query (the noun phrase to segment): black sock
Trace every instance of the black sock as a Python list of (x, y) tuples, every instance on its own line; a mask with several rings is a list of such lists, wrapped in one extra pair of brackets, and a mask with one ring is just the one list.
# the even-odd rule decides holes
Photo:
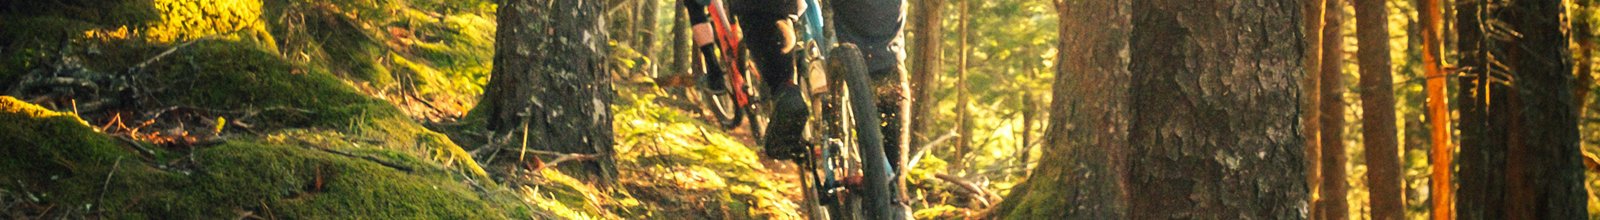
[(713, 45), (698, 46), (701, 51), (701, 57), (707, 60), (701, 64), (706, 64), (706, 76), (710, 81), (710, 86), (715, 89), (720, 89), (725, 88), (726, 84), (723, 84), (723, 79), (722, 66), (717, 58), (717, 46)]

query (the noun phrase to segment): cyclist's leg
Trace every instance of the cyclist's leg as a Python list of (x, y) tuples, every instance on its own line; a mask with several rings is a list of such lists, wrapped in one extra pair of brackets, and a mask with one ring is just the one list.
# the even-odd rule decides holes
[[(788, 23), (793, 13), (774, 13), (770, 10), (755, 10), (763, 8), (746, 6), (737, 11), (743, 32), (745, 48), (750, 51), (750, 56), (754, 61), (773, 102), (773, 108), (766, 138), (765, 149), (768, 156), (775, 159), (791, 159), (803, 154), (804, 144), (802, 134), (809, 114), (807, 106), (801, 95), (801, 91), (794, 81), (795, 61), (790, 49), (794, 46), (793, 36)], [(764, 2), (771, 4), (781, 4), (787, 0), (777, 2)], [(772, 8), (784, 8), (779, 5)]]
[(842, 43), (856, 44), (862, 51), (875, 84), (875, 91), (879, 97), (878, 104), (885, 123), (882, 129), (885, 139), (883, 143), (886, 155), (896, 176), (892, 183), (902, 209), (906, 202), (903, 176), (906, 171), (906, 163), (908, 139), (909, 103), (907, 99), (910, 93), (905, 83), (907, 77), (901, 65), (903, 55), (901, 49), (901, 32), (904, 24), (905, 0), (839, 0), (830, 1), (834, 10), (837, 36)]
[(723, 83), (725, 77), (721, 69), (716, 46), (713, 44), (715, 36), (711, 25), (708, 21), (708, 15), (706, 11), (707, 1), (703, 0), (679, 0), (680, 4), (684, 6), (687, 11), (688, 18), (692, 26), (694, 45), (701, 53), (704, 65), (707, 89), (715, 93), (725, 92), (727, 84)]

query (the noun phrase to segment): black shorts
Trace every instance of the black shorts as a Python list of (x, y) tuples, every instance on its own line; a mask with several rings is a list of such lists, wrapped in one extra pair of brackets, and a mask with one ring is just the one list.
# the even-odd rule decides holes
[[(901, 38), (905, 20), (905, 0), (829, 0), (830, 6), (834, 11), (834, 25), (839, 42), (855, 44), (860, 48), (869, 66), (869, 71), (875, 73), (896, 67), (904, 57)], [(797, 17), (805, 6), (802, 0), (731, 0), (730, 11), (739, 15), (741, 20), (755, 20), (761, 22), (777, 19)]]

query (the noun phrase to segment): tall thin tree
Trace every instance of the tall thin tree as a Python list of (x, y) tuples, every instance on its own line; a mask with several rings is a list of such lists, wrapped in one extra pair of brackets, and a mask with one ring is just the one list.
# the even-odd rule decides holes
[(966, 169), (964, 159), (968, 151), (970, 151), (972, 122), (969, 108), (970, 102), (967, 76), (972, 49), (970, 43), (972, 31), (971, 24), (971, 12), (973, 0), (963, 0), (960, 6), (958, 48), (959, 52), (957, 56), (956, 82), (957, 98), (954, 110), (957, 114), (957, 125), (958, 135), (954, 143), (954, 152), (949, 160), (951, 165), (949, 169), (951, 173), (958, 173)]
[(1362, 109), (1362, 134), (1368, 170), (1368, 186), (1371, 194), (1369, 203), (1372, 209), (1371, 214), (1374, 219), (1395, 220), (1404, 218), (1404, 192), (1402, 188), (1395, 115), (1395, 98), (1391, 68), (1386, 0), (1355, 0), (1358, 44), (1358, 59), (1360, 75), (1358, 85)]
[(1321, 170), (1320, 174), (1321, 178), (1317, 207), (1317, 219), (1338, 220), (1347, 219), (1348, 213), (1346, 167), (1346, 148), (1344, 144), (1345, 107), (1344, 100), (1345, 87), (1343, 78), (1344, 52), (1343, 19), (1346, 0), (1326, 0), (1322, 46), (1323, 52), (1320, 71), (1320, 112)]
[(936, 101), (932, 96), (934, 87), (938, 87), (937, 76), (942, 73), (942, 46), (944, 30), (943, 25), (945, 0), (923, 0), (915, 4), (918, 10), (915, 26), (913, 48), (915, 55), (912, 59), (911, 84), (913, 95), (910, 128), (911, 138), (910, 142), (911, 152), (922, 152), (927, 149), (923, 149), (936, 135), (931, 126), (937, 117), (932, 114)]
[[(1302, 5), (1305, 18), (1302, 22), (1306, 48), (1304, 60), (1303, 59), (1305, 76), (1301, 81), (1302, 93), (1302, 113), (1302, 134), (1305, 138), (1307, 165), (1307, 181), (1310, 185), (1310, 192), (1314, 195), (1320, 192), (1321, 172), (1320, 107), (1321, 103), (1320, 90), (1320, 64), (1324, 55), (1322, 44), (1323, 19), (1327, 0), (1305, 0)], [(1308, 202), (1314, 208), (1318, 202), (1316, 196), (1310, 196)], [(1309, 210), (1311, 216), (1317, 216), (1318, 209), (1313, 208)]]
[(1446, 96), (1446, 76), (1442, 67), (1442, 40), (1441, 35), (1442, 7), (1439, 0), (1419, 0), (1419, 23), (1422, 27), (1422, 65), (1424, 70), (1427, 116), (1429, 122), (1430, 160), (1432, 168), (1430, 188), (1432, 219), (1437, 220), (1454, 219), (1453, 203), (1453, 182), (1451, 177), (1453, 152), (1450, 141), (1449, 112)]
[(1458, 94), (1461, 107), (1461, 148), (1460, 175), (1463, 180), (1458, 191), (1457, 209), (1460, 219), (1587, 219), (1586, 190), (1583, 186), (1584, 170), (1578, 145), (1577, 114), (1573, 101), (1572, 61), (1568, 57), (1567, 39), (1562, 26), (1563, 2), (1519, 0), (1506, 2), (1467, 2), (1458, 22), (1462, 55), (1461, 65), (1467, 69)]

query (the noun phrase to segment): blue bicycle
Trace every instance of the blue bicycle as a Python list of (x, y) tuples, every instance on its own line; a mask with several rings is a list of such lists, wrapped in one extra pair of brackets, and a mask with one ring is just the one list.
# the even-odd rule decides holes
[[(798, 165), (806, 200), (804, 204), (810, 219), (865, 219), (871, 209), (887, 209), (892, 193), (888, 188), (891, 175), (888, 161), (883, 148), (884, 135), (880, 129), (881, 118), (870, 83), (864, 58), (854, 45), (836, 45), (818, 0), (805, 0), (806, 8), (799, 19), (793, 21), (798, 42), (794, 51), (796, 83), (803, 89), (802, 95), (811, 109), (805, 134), (806, 148), (804, 154), (791, 157)], [(702, 104), (727, 128), (735, 128), (747, 121), (752, 135), (759, 140), (767, 119), (763, 117), (769, 107), (759, 101), (764, 92), (755, 84), (761, 82), (741, 41), (737, 23), (731, 20), (721, 0), (713, 0), (707, 8), (716, 46), (722, 53), (713, 60), (698, 60), (697, 65), (718, 65), (728, 70), (727, 91), (721, 93), (703, 92)], [(705, 74), (702, 67), (696, 67), (697, 74)]]
[(803, 88), (812, 113), (807, 132), (809, 154), (796, 160), (799, 165), (804, 188), (807, 193), (807, 205), (810, 209), (811, 219), (867, 219), (868, 209), (887, 209), (891, 191), (887, 187), (891, 177), (888, 161), (883, 148), (884, 135), (880, 129), (881, 117), (863, 56), (855, 45), (835, 45), (818, 0), (806, 0), (807, 8), (796, 22), (798, 40), (796, 56), (797, 83)]

